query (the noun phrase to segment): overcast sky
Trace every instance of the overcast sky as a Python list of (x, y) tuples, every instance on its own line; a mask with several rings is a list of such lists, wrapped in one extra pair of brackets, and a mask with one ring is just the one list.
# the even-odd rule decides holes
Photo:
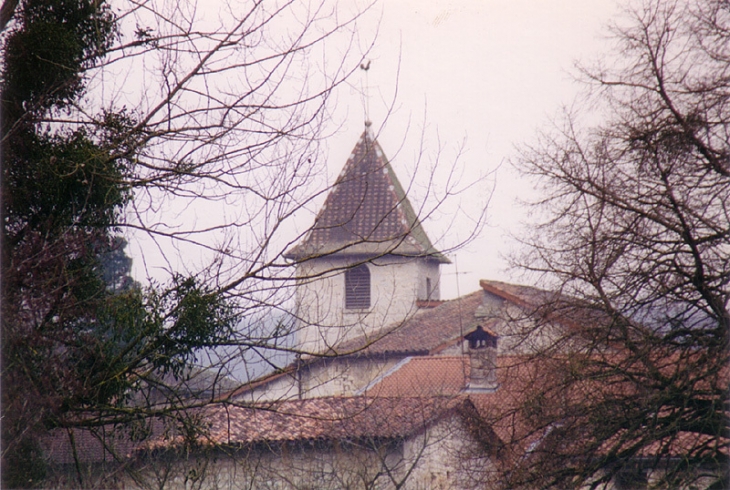
[[(379, 26), (379, 35), (369, 58), (373, 60), (368, 75), (370, 115), (375, 127), (384, 125), (378, 139), (402, 181), (408, 181), (424, 125), (427, 149), (432, 154), (439, 145), (445, 148), (437, 164), (445, 168), (454, 161), (457, 148), (463, 143), (463, 154), (459, 162), (466, 167), (466, 178), (497, 169), (495, 192), (490, 202), (487, 226), (477, 240), (456, 254), (456, 263), (460, 272), (458, 289), (455, 281), (456, 264), (443, 269), (442, 296), (449, 298), (478, 289), (478, 279), (519, 280), (519, 275), (506, 269), (506, 262), (501, 256), (509, 253), (515, 247), (508, 234), (518, 232), (519, 222), (524, 220), (524, 211), (516, 207), (515, 198), (531, 193), (530, 184), (518, 179), (508, 163), (516, 146), (533, 141), (538, 128), (545, 127), (560, 111), (562, 106), (573, 103), (580, 86), (572, 80), (574, 61), (589, 61), (607, 50), (606, 23), (618, 12), (619, 4), (614, 0), (467, 0), (460, 1), (386, 0), (379, 9), (362, 20), (359, 28), (366, 32)], [(343, 126), (329, 141), (328, 163), (331, 180), (336, 177), (363, 128), (364, 113), (360, 93), (365, 78), (361, 76), (339, 94), (335, 121)], [(445, 224), (443, 215), (438, 222), (426, 224), (427, 232), (435, 241)], [(386, 115), (397, 87), (397, 95), (393, 113)], [(485, 196), (489, 186), (483, 185), (480, 191)], [(479, 196), (469, 195), (467, 199), (474, 201)], [(444, 242), (453, 237), (451, 231)]]
[[(507, 268), (506, 256), (516, 247), (509, 235), (518, 233), (526, 212), (515, 204), (516, 198), (532, 196), (531, 184), (518, 178), (508, 161), (515, 156), (515, 147), (534, 141), (537, 130), (559, 115), (562, 106), (572, 104), (581, 87), (571, 79), (576, 60), (590, 61), (607, 50), (606, 23), (619, 12), (618, 0), (381, 0), (357, 22), (356, 30), (363, 45), (375, 38), (374, 46), (367, 56), (371, 66), (366, 75), (360, 71), (334, 94), (332, 115), (324, 132), (329, 133), (324, 150), (330, 184), (334, 182), (363, 129), (365, 117), (363, 91), (368, 93), (369, 116), (380, 142), (402, 183), (412, 189), (411, 200), (418, 207), (423, 201), (431, 165), (437, 167), (436, 187), (443, 186), (450, 169), (455, 168), (463, 186), (485, 174), (489, 177), (478, 186), (453, 199), (423, 222), (427, 232), (438, 248), (446, 249), (463, 240), (472, 228), (470, 221), (490, 196), (486, 226), (477, 239), (450, 256), (453, 263), (442, 270), (442, 297), (451, 298), (477, 290), (479, 278), (517, 282), (526, 280)], [(131, 237), (131, 253), (135, 260), (135, 277), (166, 280), (167, 267), (194, 270), (197, 263), (205, 263), (204, 251), (170, 250), (141, 233)], [(166, 207), (159, 210), (161, 223), (174, 223), (174, 219), (191, 219), (202, 226), (209, 224), (204, 212), (198, 217), (189, 202), (171, 217)], [(346, 37), (327, 38), (327, 53), (324, 63), (337, 63), (350, 46)], [(305, 231), (312, 223), (319, 204), (315, 202), (302, 216), (292, 220), (292, 237)], [(220, 10), (213, 1), (200, 11), (216, 18)], [(354, 2), (337, 2), (343, 10), (352, 9)]]

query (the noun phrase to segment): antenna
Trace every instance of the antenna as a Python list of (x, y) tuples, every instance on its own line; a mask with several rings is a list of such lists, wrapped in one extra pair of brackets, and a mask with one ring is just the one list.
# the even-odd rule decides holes
[(459, 325), (461, 340), (461, 355), (464, 356), (464, 346), (463, 339), (464, 335), (462, 318), (461, 301), (461, 297), (459, 283), (459, 279), (458, 260), (456, 255), (454, 255), (454, 260), (456, 280), (457, 296), (457, 300), (459, 321)]
[[(464, 349), (464, 331), (462, 317), (461, 301), (462, 301), (459, 284), (459, 279), (458, 260), (456, 255), (454, 255), (454, 260), (456, 280), (457, 296), (458, 315), (459, 319), (460, 343), (459, 341), (462, 358), (465, 354)], [(464, 379), (466, 380), (469, 372), (467, 366), (462, 362), (462, 367)]]
[(369, 113), (369, 81), (368, 72), (370, 68), (372, 59), (371, 60), (363, 61), (360, 65), (360, 69), (365, 72), (365, 87), (362, 86), (362, 79), (361, 82), (361, 91), (363, 95), (363, 103), (365, 114), (365, 124), (368, 128), (371, 124)]

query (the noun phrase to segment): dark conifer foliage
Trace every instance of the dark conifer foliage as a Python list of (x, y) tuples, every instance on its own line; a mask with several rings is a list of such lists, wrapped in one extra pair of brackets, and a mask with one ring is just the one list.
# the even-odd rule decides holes
[(229, 330), (234, 320), (228, 308), (213, 295), (200, 288), (195, 279), (179, 277), (168, 290), (140, 290), (128, 276), (130, 263), (124, 252), (125, 241), (117, 236), (119, 219), (130, 194), (133, 155), (118, 137), (123, 133), (127, 139), (132, 122), (124, 113), (104, 113), (96, 127), (48, 122), (81, 102), (85, 87), (85, 72), (100, 63), (114, 38), (116, 20), (107, 2), (92, 0), (27, 0), (20, 3), (4, 35), (2, 77), (2, 348), (2, 462), (4, 487), (30, 487), (40, 484), (45, 474), (39, 442), (53, 428), (101, 425), (108, 422), (124, 423), (159, 412), (174, 412), (174, 404), (157, 406), (136, 403), (140, 392), (149, 389), (144, 376), (151, 374), (182, 376), (200, 346), (212, 344)]

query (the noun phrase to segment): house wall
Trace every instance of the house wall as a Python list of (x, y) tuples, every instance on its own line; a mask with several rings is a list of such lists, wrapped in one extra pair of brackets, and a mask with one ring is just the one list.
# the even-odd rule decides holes
[(356, 396), (359, 390), (363, 389), (374, 380), (385, 373), (401, 360), (400, 358), (375, 359), (369, 358), (340, 358), (331, 361), (318, 363), (303, 373), (302, 382), (303, 396), (309, 398), (331, 396)]
[(286, 374), (282, 376), (243, 393), (236, 397), (236, 401), (243, 402), (259, 402), (264, 401), (287, 400), (299, 398), (299, 386), (296, 373)]
[[(418, 287), (418, 294), (417, 299), (422, 300), (440, 300), (440, 265), (435, 261), (418, 260), (417, 263), (419, 268)], [(427, 288), (427, 284), (430, 284), (430, 293)]]
[[(466, 429), (460, 417), (455, 414), (431, 425), (425, 430), (404, 439), (384, 441), (368, 440), (326, 443), (319, 441), (301, 441), (284, 445), (274, 443), (243, 449), (223, 448), (190, 452), (185, 451), (153, 454), (123, 463), (111, 461), (104, 464), (80, 465), (81, 476), (73, 463), (51, 467), (43, 488), (86, 488), (218, 490), (229, 490), (246, 488), (286, 490), (295, 489), (384, 489), (423, 490), (453, 489), (459, 490), (508, 488), (500, 484), (498, 469), (494, 461), (484, 454)], [(614, 480), (598, 486), (599, 490), (636, 490), (656, 484), (662, 488), (663, 469), (644, 472), (646, 480), (630, 482)], [(697, 479), (691, 488), (708, 488), (721, 468), (697, 468)], [(581, 488), (592, 488), (590, 483)]]
[[(302, 447), (266, 448), (234, 454), (230, 457), (222, 453), (213, 461), (208, 463), (204, 473), (201, 472), (200, 489), (233, 489), (246, 488), (286, 490), (291, 489), (344, 489), (385, 488), (384, 485), (373, 486), (372, 483), (382, 479), (381, 468), (384, 464), (383, 460), (392, 459), (385, 450), (383, 454), (349, 445), (342, 446), (336, 445), (325, 447)], [(183, 478), (177, 477), (176, 482), (183, 483)], [(174, 484), (171, 488), (186, 488)], [(200, 460), (192, 462), (199, 464)]]
[(402, 358), (362, 358), (342, 357), (330, 360), (322, 360), (301, 368), (298, 373), (282, 376), (238, 396), (237, 401), (253, 402), (336, 396), (354, 396), (359, 394), (358, 390), (364, 389), (367, 385), (390, 370)]
[[(119, 472), (111, 488), (139, 489), (232, 490), (236, 489), (295, 490), (313, 489), (330, 490), (391, 489), (396, 488), (390, 475), (404, 474), (402, 444), (394, 442), (367, 441), (331, 443), (304, 441), (286, 444), (272, 444), (243, 449), (225, 449), (198, 451), (192, 453), (178, 452), (152, 455), (138, 460), (124, 472)], [(55, 481), (59, 487), (74, 488), (79, 486), (78, 480), (74, 480), (73, 469), (69, 467), (66, 474), (58, 473)]]
[[(489, 471), (494, 467), (488, 458), (474, 456), (480, 453), (456, 413), (431, 425), (426, 429), (404, 439), (378, 440), (365, 439), (343, 442), (301, 441), (294, 443), (270, 443), (242, 449), (224, 448), (186, 452), (155, 453), (136, 460), (126, 470), (115, 473), (116, 479), (104, 481), (110, 488), (142, 489), (161, 488), (169, 489), (228, 490), (247, 488), (280, 490), (301, 489), (401, 489), (406, 490), (429, 489), (461, 489), (492, 488)], [(65, 474), (58, 472), (56, 481), (58, 487), (78, 487), (78, 481), (74, 477), (72, 465), (68, 465)]]
[(494, 488), (495, 481), (493, 477), (496, 471), (494, 464), (479, 448), (464, 426), (461, 417), (454, 414), (428, 427), (428, 429), (407, 439), (404, 443), (404, 468), (413, 468), (404, 485), (404, 490), (426, 489), (463, 489)]
[(384, 327), (404, 320), (416, 311), (416, 300), (428, 297), (426, 287), (428, 277), (432, 285), (431, 299), (438, 299), (440, 293), (439, 266), (435, 261), (413, 258), (385, 256), (374, 260), (367, 264), (371, 277), (371, 307), (367, 309), (345, 309), (345, 292), (344, 270), (355, 262), (351, 258), (331, 257), (314, 260), (298, 266), (299, 283), (297, 289), (297, 311), (299, 320), (296, 333), (297, 346), (308, 353), (337, 352), (336, 346), (342, 341), (365, 335), (373, 335)]

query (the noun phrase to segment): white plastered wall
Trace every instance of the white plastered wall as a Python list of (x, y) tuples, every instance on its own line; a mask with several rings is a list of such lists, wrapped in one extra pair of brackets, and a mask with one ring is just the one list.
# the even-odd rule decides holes
[(320, 362), (308, 369), (302, 376), (302, 397), (308, 398), (332, 396), (356, 396), (362, 394), (366, 387), (377, 378), (383, 375), (401, 360), (398, 358), (340, 358), (330, 362)]
[(299, 321), (296, 336), (298, 348), (310, 353), (337, 352), (336, 346), (343, 341), (365, 335), (373, 337), (385, 327), (395, 325), (405, 320), (416, 311), (416, 300), (428, 298), (426, 286), (428, 277), (432, 289), (430, 299), (439, 299), (439, 266), (437, 262), (422, 259), (385, 256), (367, 263), (371, 280), (371, 307), (367, 309), (345, 309), (345, 287), (344, 270), (358, 262), (350, 258), (332, 257), (316, 259), (298, 267), (299, 283), (297, 289), (297, 313)]

